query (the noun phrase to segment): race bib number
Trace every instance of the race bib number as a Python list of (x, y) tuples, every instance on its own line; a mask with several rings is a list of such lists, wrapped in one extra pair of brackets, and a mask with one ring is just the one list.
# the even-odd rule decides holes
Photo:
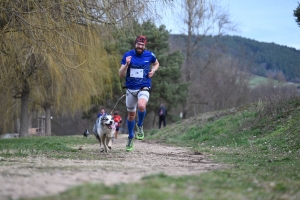
[(130, 69), (130, 77), (137, 78), (143, 78), (143, 71), (145, 70), (141, 69)]

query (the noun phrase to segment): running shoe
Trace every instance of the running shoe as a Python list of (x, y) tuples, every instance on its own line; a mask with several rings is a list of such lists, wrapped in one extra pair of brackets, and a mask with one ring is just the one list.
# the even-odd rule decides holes
[(143, 126), (139, 127), (137, 124), (137, 131), (136, 138), (139, 140), (143, 140), (144, 138)]
[(132, 139), (128, 139), (128, 142), (126, 146), (126, 151), (132, 151), (133, 149), (133, 137)]

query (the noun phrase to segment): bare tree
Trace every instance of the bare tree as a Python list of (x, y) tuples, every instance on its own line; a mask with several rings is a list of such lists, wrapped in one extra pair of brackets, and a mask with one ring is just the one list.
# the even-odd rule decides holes
[[(183, 18), (184, 26), (183, 30), (187, 35), (185, 51), (186, 52), (185, 61), (183, 69), (183, 80), (190, 85), (192, 85), (192, 76), (195, 71), (195, 68), (198, 72), (202, 72), (208, 68), (213, 60), (216, 59), (217, 54), (214, 48), (216, 46), (206, 47), (208, 46), (201, 47), (206, 49), (207, 54), (205, 63), (199, 64), (198, 59), (197, 62), (194, 58), (199, 49), (199, 44), (205, 37), (210, 35), (216, 38), (223, 35), (227, 31), (235, 31), (235, 25), (231, 22), (229, 18), (229, 14), (220, 6), (220, 2), (213, 0), (182, 0), (181, 6), (184, 10), (184, 14)], [(189, 96), (186, 101), (183, 105), (183, 118), (187, 118), (187, 111), (189, 108), (190, 103), (189, 100), (194, 99), (190, 97), (195, 91), (190, 86), (189, 91)], [(198, 102), (202, 102), (201, 99), (202, 97), (198, 95)], [(206, 103), (204, 100), (203, 102), (205, 105)]]
[(239, 106), (245, 103), (249, 103), (250, 88), (248, 88), (248, 83), (251, 75), (242, 68), (246, 68), (245, 63), (226, 55), (222, 55), (224, 56), (219, 57), (210, 64), (209, 68), (203, 71), (199, 75), (198, 84), (199, 88), (196, 90), (196, 94), (201, 95), (201, 99), (207, 103), (199, 108), (204, 112), (215, 110), (224, 109)]

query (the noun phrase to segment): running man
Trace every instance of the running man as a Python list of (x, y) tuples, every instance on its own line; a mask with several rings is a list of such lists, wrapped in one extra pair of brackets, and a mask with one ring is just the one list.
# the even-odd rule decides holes
[(146, 105), (148, 101), (150, 96), (151, 84), (151, 79), (159, 67), (159, 63), (155, 55), (151, 51), (145, 50), (147, 42), (146, 36), (141, 35), (136, 37), (135, 44), (135, 48), (125, 53), (121, 61), (121, 66), (119, 70), (119, 77), (125, 77), (126, 97), (126, 103), (128, 114), (126, 122), (127, 124), (129, 136), (128, 137), (128, 141), (126, 145), (126, 151), (132, 151), (133, 149), (134, 129), (135, 125), (136, 109), (138, 109), (137, 115), (138, 115), (137, 131), (136, 138), (140, 140), (144, 138), (143, 126), (143, 122), (146, 114)]

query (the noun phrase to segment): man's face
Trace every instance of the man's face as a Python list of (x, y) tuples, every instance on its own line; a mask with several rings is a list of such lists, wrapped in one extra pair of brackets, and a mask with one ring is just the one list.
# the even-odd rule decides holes
[(140, 42), (137, 42), (135, 45), (135, 49), (138, 54), (144, 53), (143, 52), (145, 49), (145, 44)]

